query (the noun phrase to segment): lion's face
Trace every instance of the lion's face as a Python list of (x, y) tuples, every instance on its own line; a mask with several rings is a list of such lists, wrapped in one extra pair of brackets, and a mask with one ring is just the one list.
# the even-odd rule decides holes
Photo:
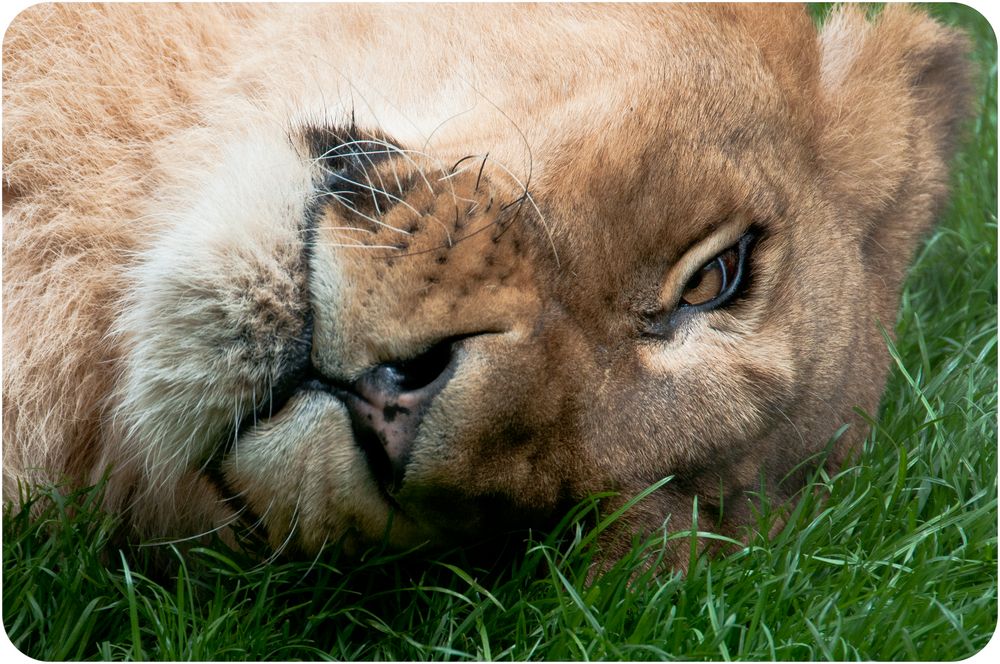
[[(667, 475), (675, 479), (638, 506), (626, 522), (634, 530), (689, 522), (692, 497), (730, 529), (746, 521), (748, 490), (790, 496), (810, 462), (833, 438), (837, 462), (864, 433), (852, 409), (876, 410), (888, 363), (879, 323), (891, 329), (905, 262), (942, 196), (947, 143), (960, 105), (940, 102), (954, 78), (940, 74), (956, 51), (953, 35), (910, 13), (889, 11), (877, 31), (847, 11), (819, 38), (804, 14), (696, 7), (608, 8), (473, 14), (457, 32), (439, 15), (409, 9), (302, 17), (292, 10), (273, 19), (296, 36), (295, 54), (335, 50), (329, 61), (275, 55), (286, 42), (259, 53), (267, 39), (235, 49), (239, 64), (200, 126), (176, 132), (162, 141), (160, 185), (143, 204), (137, 256), (123, 271), (128, 286), (110, 336), (116, 340), (118, 375), (104, 414), (107, 433), (98, 469), (113, 463), (148, 535), (173, 536), (234, 524), (265, 534), (272, 547), (314, 551), (333, 541), (452, 542), (519, 525), (546, 522), (589, 494), (615, 490), (625, 499)], [(938, 40), (903, 57), (911, 23)], [(398, 44), (374, 43), (378, 34), (396, 35)]]

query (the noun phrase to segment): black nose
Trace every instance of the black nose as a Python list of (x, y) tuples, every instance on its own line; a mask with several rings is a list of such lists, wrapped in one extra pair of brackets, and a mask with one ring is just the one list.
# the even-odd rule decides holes
[(454, 346), (463, 337), (444, 340), (420, 355), (404, 361), (381, 364), (371, 369), (354, 382), (342, 397), (350, 414), (355, 439), (365, 451), (373, 472), (378, 480), (391, 491), (397, 489), (401, 484), (420, 423), (431, 401), (444, 388), (454, 371)]

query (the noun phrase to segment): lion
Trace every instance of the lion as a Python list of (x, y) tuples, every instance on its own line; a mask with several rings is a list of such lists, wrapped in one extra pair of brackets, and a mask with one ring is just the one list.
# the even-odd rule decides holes
[(508, 529), (552, 523), (589, 495), (614, 493), (617, 506), (657, 485), (619, 519), (605, 546), (612, 556), (635, 535), (708, 523), (737, 538), (752, 524), (752, 496), (791, 501), (818, 464), (839, 469), (867, 434), (860, 412), (876, 412), (890, 362), (882, 330), (892, 328), (908, 263), (947, 199), (948, 167), (969, 101), (968, 47), (962, 35), (905, 6), (888, 6), (871, 20), (855, 6), (837, 8), (818, 30), (803, 7), (779, 5), (528, 5), (518, 6), (78, 5), (37, 5), (18, 15), (3, 43), (3, 467), (6, 499), (33, 482), (105, 483), (104, 505), (137, 541), (187, 540), (211, 533), (273, 553), (315, 555), (334, 542), (350, 550), (381, 541), (397, 548), (469, 542)]

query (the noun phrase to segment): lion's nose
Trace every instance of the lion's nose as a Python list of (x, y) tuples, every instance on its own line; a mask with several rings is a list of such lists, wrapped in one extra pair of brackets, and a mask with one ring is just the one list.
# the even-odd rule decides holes
[(350, 414), (355, 438), (365, 451), (375, 476), (391, 490), (398, 488), (402, 481), (419, 425), (431, 401), (447, 383), (454, 371), (454, 348), (457, 338), (438, 343), (425, 353), (406, 361), (382, 364), (371, 369), (353, 384), (344, 401)]

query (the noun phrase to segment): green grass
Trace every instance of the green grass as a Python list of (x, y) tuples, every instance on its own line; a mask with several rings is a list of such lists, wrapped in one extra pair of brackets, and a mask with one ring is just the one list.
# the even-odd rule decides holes
[[(657, 551), (656, 542), (637, 547), (633, 556), (590, 583), (591, 534), (580, 519), (568, 519), (555, 534), (517, 539), (499, 560), (461, 551), (432, 561), (401, 559), (373, 552), (359, 564), (339, 565), (335, 557), (314, 563), (254, 565), (221, 551), (197, 549), (178, 556), (174, 573), (153, 578), (143, 549), (125, 558), (108, 542), (114, 521), (94, 510), (95, 490), (54, 498), (32, 517), (7, 505), (3, 518), (3, 621), (16, 647), (38, 659), (381, 659), (781, 659), (954, 660), (972, 655), (992, 637), (997, 619), (997, 407), (996, 46), (991, 30), (977, 14), (957, 4), (932, 9), (973, 34), (982, 66), (981, 113), (974, 122), (955, 171), (952, 209), (918, 256), (905, 293), (893, 353), (897, 363), (860, 463), (834, 477), (818, 476), (783, 528), (725, 555), (692, 558), (689, 574), (653, 576), (640, 561)], [(764, 508), (759, 531), (768, 534), (774, 515)]]

